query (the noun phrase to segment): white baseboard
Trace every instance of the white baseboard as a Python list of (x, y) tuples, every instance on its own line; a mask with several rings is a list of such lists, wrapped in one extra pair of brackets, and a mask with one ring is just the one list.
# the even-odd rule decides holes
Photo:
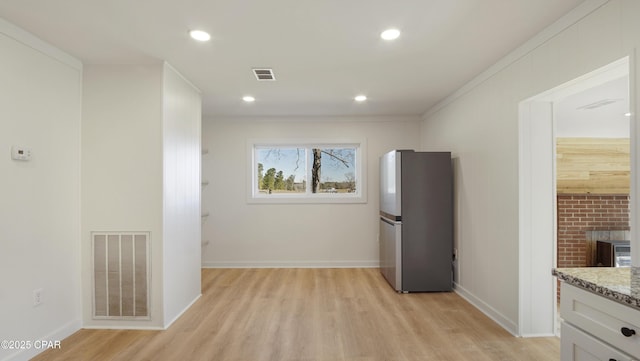
[(129, 324), (125, 325), (119, 325), (115, 324), (106, 326), (84, 326), (83, 329), (103, 329), (126, 330), (166, 330), (192, 306), (203, 294), (198, 294), (192, 301), (169, 322), (165, 322), (164, 327), (154, 326), (138, 326)]
[(81, 320), (75, 320), (68, 323), (48, 334), (42, 337), (32, 340), (32, 347), (29, 349), (22, 350), (10, 355), (1, 361), (26, 361), (47, 350), (46, 348), (36, 348), (35, 341), (43, 342), (41, 341), (52, 342), (61, 341), (81, 329)]
[(510, 333), (514, 336), (518, 337), (518, 325), (508, 318), (503, 315), (485, 302), (480, 299), (473, 294), (462, 287), (458, 284), (454, 282), (454, 292), (455, 292), (470, 303), (479, 310)]
[(202, 262), (202, 268), (379, 268), (379, 260), (373, 260), (371, 261), (220, 261)]
[(152, 326), (134, 326), (130, 325), (122, 326), (113, 325), (105, 326), (98, 326), (92, 325), (94, 326), (83, 326), (82, 329), (92, 329), (101, 330), (99, 329), (108, 330), (133, 330), (156, 331), (162, 331), (166, 329), (164, 327)]
[(532, 334), (520, 335), (519, 337), (525, 338), (529, 338), (548, 337), (558, 337), (558, 335), (551, 333), (545, 333), (541, 334)]
[(196, 301), (201, 298), (202, 294), (198, 294), (191, 302), (170, 321), (165, 323), (164, 327), (154, 326), (138, 326), (130, 324), (124, 325), (113, 324), (106, 326), (98, 326), (94, 325), (81, 327), (87, 329), (102, 329), (125, 330), (166, 330), (190, 308), (191, 308)]
[(184, 309), (180, 312), (169, 322), (165, 322), (165, 324), (164, 328), (167, 329), (179, 318), (199, 299), (201, 298), (202, 294), (198, 294)]

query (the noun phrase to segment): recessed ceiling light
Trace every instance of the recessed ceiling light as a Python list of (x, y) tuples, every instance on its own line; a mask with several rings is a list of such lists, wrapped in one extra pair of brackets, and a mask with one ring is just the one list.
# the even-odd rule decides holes
[(189, 33), (190, 36), (194, 39), (200, 41), (207, 41), (211, 39), (211, 38), (210, 34), (204, 31), (200, 30), (191, 30)]
[(394, 28), (391, 28), (384, 31), (380, 34), (380, 37), (385, 40), (393, 40), (397, 39), (400, 35), (400, 31), (399, 30)]
[(247, 95), (247, 96), (242, 97), (243, 101), (248, 102), (254, 102), (255, 100), (256, 99), (252, 96)]
[(366, 100), (368, 98), (364, 95), (357, 95), (354, 99), (359, 102), (362, 102)]
[(631, 115), (631, 113), (630, 112), (623, 114), (627, 117), (630, 117)]

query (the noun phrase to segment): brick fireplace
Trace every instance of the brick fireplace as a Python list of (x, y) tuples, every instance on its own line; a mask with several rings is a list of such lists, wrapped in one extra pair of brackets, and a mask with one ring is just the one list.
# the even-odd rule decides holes
[(594, 266), (593, 261), (589, 256), (592, 252), (591, 244), (597, 240), (598, 231), (630, 231), (629, 216), (629, 195), (568, 194), (557, 194), (557, 227), (558, 231), (557, 240), (557, 267), (579, 267)]

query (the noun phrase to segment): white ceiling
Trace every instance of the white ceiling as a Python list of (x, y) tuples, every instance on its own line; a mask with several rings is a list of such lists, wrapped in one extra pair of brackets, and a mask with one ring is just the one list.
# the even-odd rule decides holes
[[(75, 56), (87, 64), (144, 64), (166, 60), (203, 91), (203, 114), (241, 116), (266, 115), (419, 115), (582, 2), (578, 0), (274, 0), (181, 0), (2, 0), (0, 4), (0, 16)], [(250, 70), (254, 67), (273, 67), (277, 82), (257, 82)], [(213, 38), (209, 43), (197, 43), (188, 38), (187, 31), (195, 28), (209, 31)], [(403, 33), (396, 42), (384, 42), (378, 34), (387, 27), (398, 27)], [(355, 103), (352, 98), (360, 92), (370, 97), (366, 103)], [(247, 94), (255, 95), (256, 103), (246, 104), (240, 99)]]
[[(554, 103), (554, 108), (556, 123), (556, 137), (562, 137), (622, 138), (630, 138), (630, 117), (624, 115), (629, 112), (629, 79), (628, 74), (586, 89), (580, 92), (573, 94)], [(598, 103), (605, 105), (600, 106), (589, 109), (584, 107)]]

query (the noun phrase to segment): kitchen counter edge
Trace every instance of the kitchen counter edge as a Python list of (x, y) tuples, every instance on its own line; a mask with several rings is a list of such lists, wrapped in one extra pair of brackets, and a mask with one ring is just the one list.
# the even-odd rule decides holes
[(640, 267), (611, 268), (595, 267), (590, 268), (556, 268), (552, 269), (552, 275), (567, 283), (586, 290), (636, 309), (640, 309)]

